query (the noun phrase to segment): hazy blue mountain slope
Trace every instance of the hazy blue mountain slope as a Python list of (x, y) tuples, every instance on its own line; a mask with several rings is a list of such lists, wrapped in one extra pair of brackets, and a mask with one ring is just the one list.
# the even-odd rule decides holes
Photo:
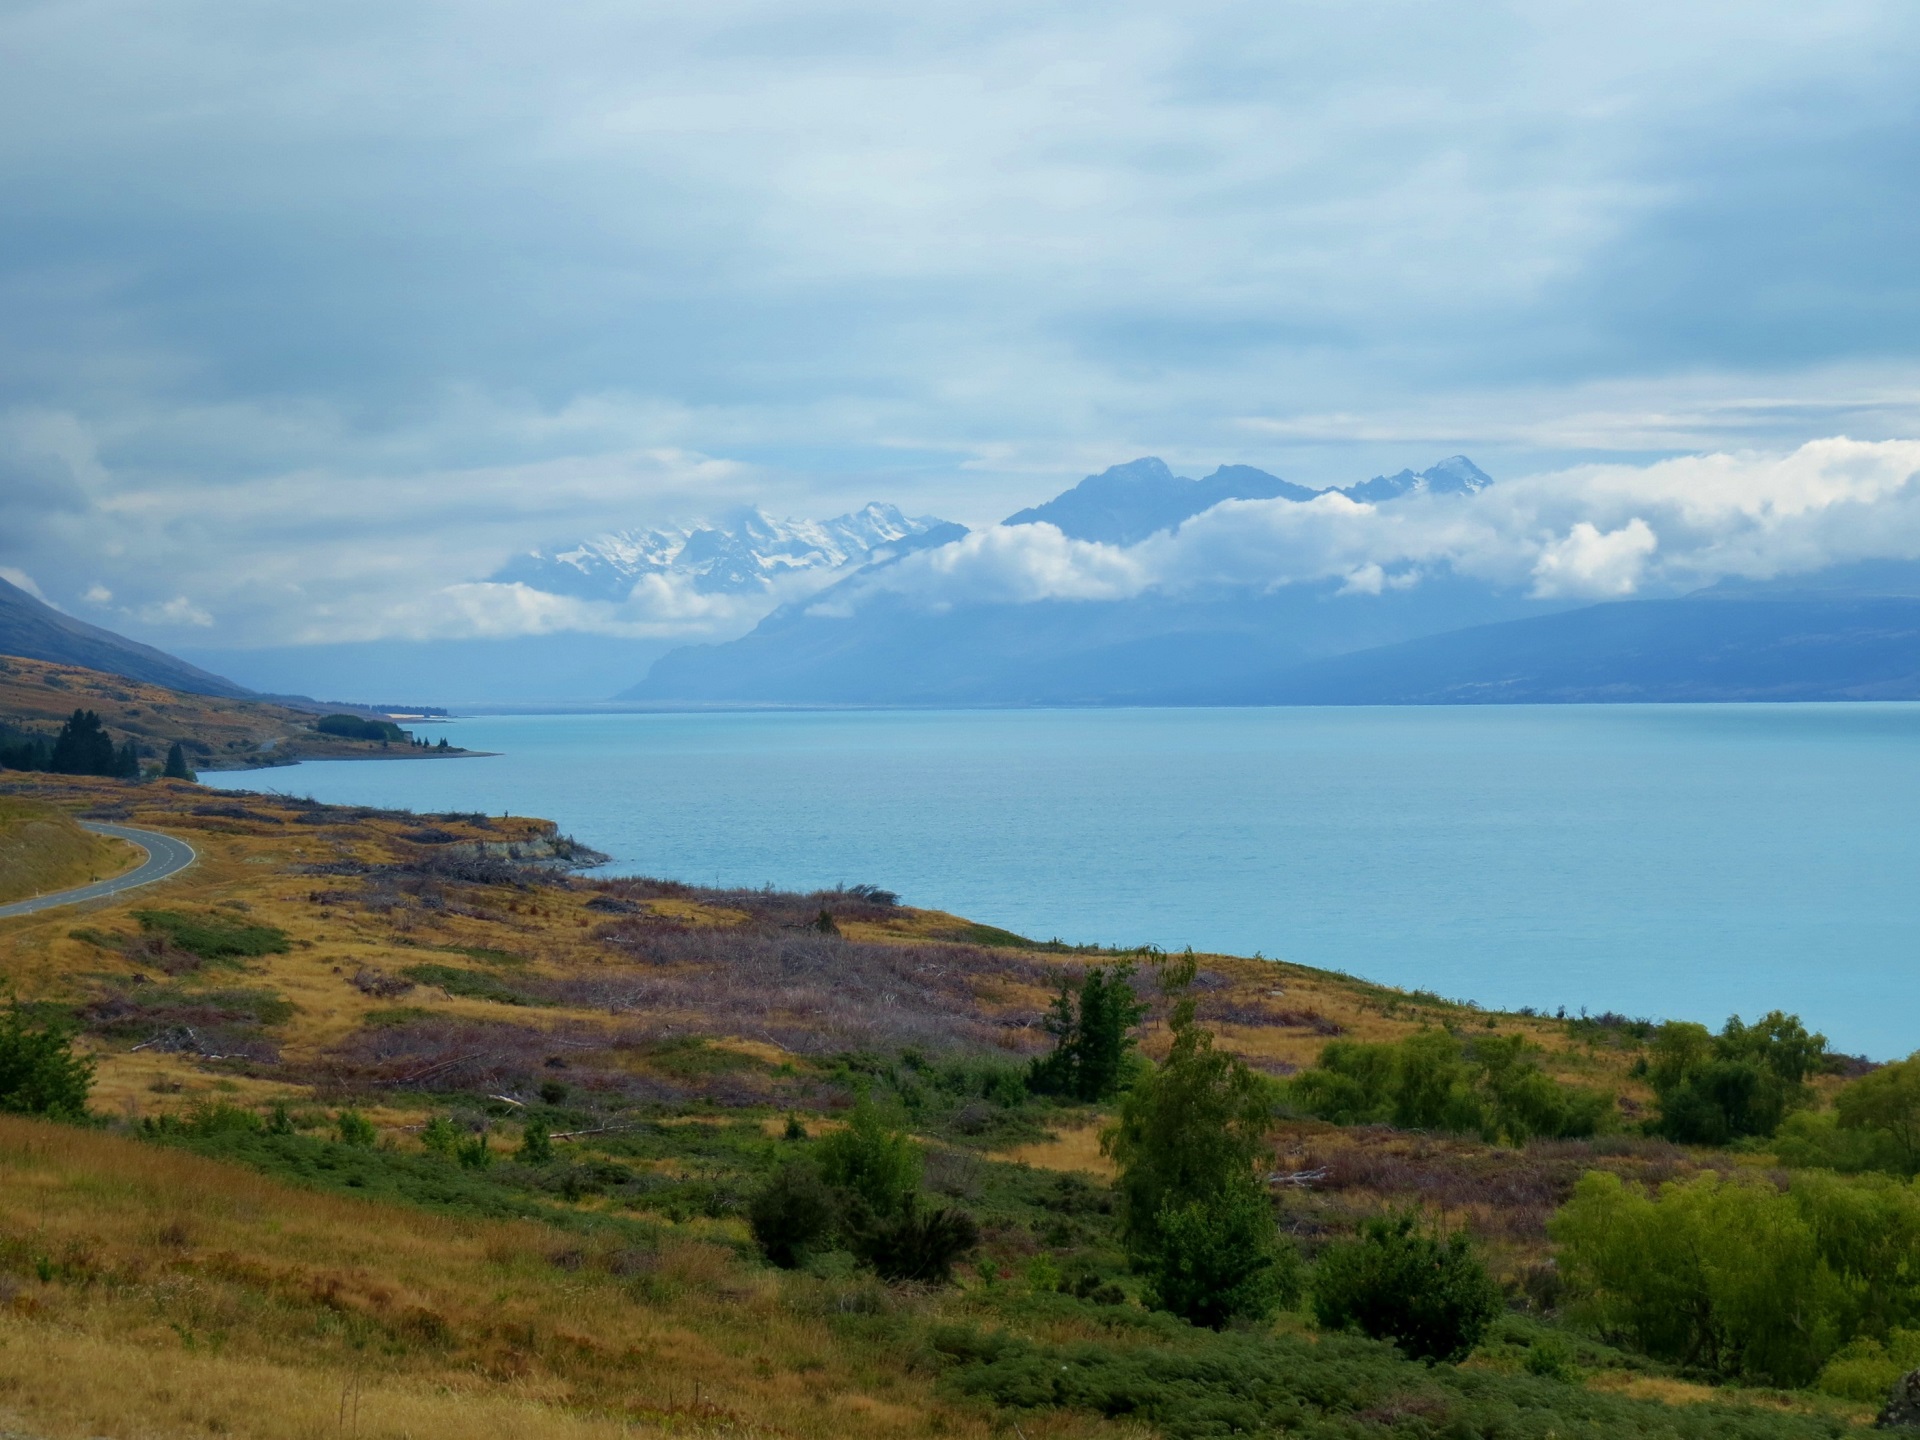
[(1220, 699), (1235, 704), (1379, 704), (1920, 699), (1920, 598), (1900, 596), (1827, 596), (1805, 593), (1788, 598), (1655, 600), (1619, 602), (1450, 632), (1284, 668), (1254, 682), (1221, 690)]
[(152, 683), (189, 693), (236, 698), (252, 697), (254, 692), (157, 649), (62, 614), (5, 580), (0, 580), (0, 654), (78, 666)]
[(818, 615), (794, 606), (775, 613), (749, 635), (729, 644), (681, 648), (655, 662), (646, 679), (619, 698), (666, 703), (913, 705), (1134, 704), (1209, 703), (1252, 680), (1316, 658), (1471, 623), (1540, 612), (1546, 604), (1439, 576), (1413, 591), (1341, 596), (1334, 585), (1285, 587), (1268, 595), (1239, 591), (1181, 600), (1153, 594), (1121, 602), (1060, 601), (958, 607), (942, 612), (891, 604), (868, 605), (847, 618)]
[(1228, 499), (1310, 499), (1318, 492), (1291, 483), (1247, 465), (1222, 466), (1201, 481), (1175, 476), (1160, 458), (1145, 457), (1090, 476), (1054, 499), (1008, 516), (1005, 524), (1051, 523), (1071, 538), (1117, 545), (1132, 545), (1160, 530), (1170, 529)]

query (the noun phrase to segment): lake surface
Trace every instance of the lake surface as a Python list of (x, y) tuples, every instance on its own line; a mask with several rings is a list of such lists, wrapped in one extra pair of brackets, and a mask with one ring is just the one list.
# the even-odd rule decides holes
[(1842, 1047), (1885, 1059), (1920, 1048), (1920, 704), (582, 715), (479, 717), (423, 730), (499, 756), (453, 761), (335, 762), (206, 777), (209, 784), (384, 806), (536, 814), (616, 858), (608, 873), (649, 873), (695, 882), (809, 888), (859, 882), (1036, 937), (1266, 954), (1501, 1007), (1582, 1008), (1718, 1022), (1779, 1007), (1798, 1012)]

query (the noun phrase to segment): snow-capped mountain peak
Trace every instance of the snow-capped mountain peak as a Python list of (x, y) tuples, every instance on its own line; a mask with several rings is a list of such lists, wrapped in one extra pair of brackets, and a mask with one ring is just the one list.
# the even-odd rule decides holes
[(535, 550), (517, 557), (490, 578), (497, 583), (522, 583), (546, 593), (619, 603), (626, 600), (642, 576), (669, 575), (688, 581), (697, 593), (746, 594), (769, 591), (784, 577), (812, 571), (824, 575), (866, 562), (878, 550), (912, 540), (947, 525), (936, 517), (906, 517), (896, 506), (873, 502), (854, 512), (825, 520), (781, 519), (756, 508), (737, 511), (718, 522), (699, 520), (688, 524), (605, 533), (563, 548)]

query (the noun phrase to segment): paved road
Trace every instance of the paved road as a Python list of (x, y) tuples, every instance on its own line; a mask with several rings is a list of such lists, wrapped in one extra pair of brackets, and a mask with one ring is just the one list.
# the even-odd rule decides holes
[(0, 906), (0, 919), (21, 915), (111, 896), (167, 878), (187, 868), (198, 856), (186, 842), (158, 832), (110, 824), (81, 821), (82, 827), (92, 832), (129, 841), (146, 851), (147, 859), (134, 870), (116, 878)]

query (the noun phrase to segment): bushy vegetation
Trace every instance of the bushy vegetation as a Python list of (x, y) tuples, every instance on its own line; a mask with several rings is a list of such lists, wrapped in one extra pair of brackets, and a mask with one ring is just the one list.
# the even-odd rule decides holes
[(1298, 1253), (1280, 1237), (1257, 1163), (1265, 1151), (1275, 1100), (1273, 1085), (1238, 1058), (1214, 1047), (1212, 1034), (1196, 1024), (1194, 999), (1187, 991), (1197, 970), (1191, 953), (1163, 966), (1163, 985), (1175, 1000), (1169, 1020), (1172, 1043), (1165, 1063), (1141, 1073), (1124, 1097), (1107, 1146), (1118, 1167), (1122, 1235), (1133, 1268), (1144, 1277), (1151, 1302), (1197, 1324), (1217, 1328), (1235, 1320), (1262, 1320), (1298, 1294)]
[(339, 738), (400, 743), (410, 740), (408, 734), (392, 722), (347, 714), (332, 714), (315, 721), (313, 727), (319, 733)]
[(1465, 1042), (1445, 1030), (1426, 1030), (1394, 1043), (1331, 1042), (1323, 1049), (1317, 1067), (1300, 1073), (1287, 1087), (1288, 1101), (1301, 1112), (1339, 1124), (1386, 1124), (1406, 1129), (1462, 1133), (1517, 1144), (1536, 1138), (1573, 1138), (1593, 1135), (1612, 1125), (1615, 1109), (1610, 1095), (1557, 1082), (1539, 1067), (1535, 1048), (1521, 1036), (1480, 1035)]
[(0, 1111), (71, 1121), (84, 1120), (95, 1067), (92, 1059), (74, 1050), (72, 1029), (55, 1021), (36, 1022), (15, 1002), (0, 1021)]
[(1791, 1111), (1809, 1104), (1812, 1092), (1806, 1081), (1821, 1068), (1827, 1047), (1825, 1036), (1809, 1033), (1799, 1019), (1774, 1010), (1750, 1027), (1731, 1017), (1717, 1037), (1700, 1024), (1670, 1021), (1655, 1031), (1643, 1069), (1659, 1100), (1659, 1115), (1652, 1128), (1667, 1138), (1685, 1143), (1721, 1145), (1744, 1138), (1772, 1136)]
[(190, 914), (163, 910), (144, 910), (134, 912), (143, 932), (163, 938), (168, 945), (209, 961), (257, 957), (286, 951), (290, 947), (286, 932), (272, 925), (256, 924), (232, 917), (208, 912)]
[(1896, 1330), (1920, 1325), (1920, 1192), (1887, 1178), (1802, 1172), (1783, 1190), (1764, 1179), (1725, 1179), (1711, 1173), (1665, 1186), (1657, 1196), (1606, 1173), (1589, 1173), (1550, 1224), (1563, 1276), (1590, 1322), (1647, 1354), (1719, 1376), (1790, 1386), (1807, 1385), (1846, 1345), (1863, 1338), (1883, 1343)]
[(1147, 1012), (1132, 987), (1132, 968), (1124, 964), (1112, 968), (1092, 967), (1076, 993), (1064, 983), (1042, 1025), (1055, 1040), (1053, 1052), (1032, 1061), (1027, 1084), (1035, 1093), (1061, 1096), (1084, 1102), (1098, 1102), (1116, 1095), (1130, 1077), (1134, 1041), (1132, 1032)]
[(1502, 1307), (1501, 1293), (1473, 1252), (1464, 1233), (1442, 1237), (1428, 1232), (1411, 1213), (1364, 1221), (1358, 1238), (1330, 1246), (1320, 1255), (1312, 1276), (1312, 1306), (1317, 1321), (1328, 1330), (1356, 1329), (1374, 1339), (1391, 1341), (1412, 1358), (1432, 1362), (1462, 1360), (1475, 1348)]
[[(952, 1326), (935, 1329), (929, 1346), (946, 1368), (945, 1386), (953, 1393), (1015, 1409), (1070, 1408), (1145, 1425), (1172, 1440), (1212, 1440), (1216, 1437), (1287, 1435), (1313, 1440), (1357, 1440), (1389, 1434), (1425, 1437), (1508, 1437), (1547, 1440), (1831, 1440), (1847, 1431), (1838, 1419), (1724, 1404), (1664, 1405), (1571, 1385), (1546, 1377), (1467, 1368), (1413, 1366), (1387, 1344), (1353, 1336), (1308, 1337), (1251, 1333), (1213, 1334), (1154, 1325), (1154, 1317), (1115, 1315), (1107, 1338), (1052, 1344), (999, 1330)], [(1097, 1317), (1083, 1309), (1069, 1317), (1076, 1328), (1086, 1329)], [(1069, 1320), (1066, 1314), (1035, 1314), (1031, 1320)]]
[(1788, 1115), (1774, 1141), (1774, 1150), (1785, 1164), (1803, 1167), (1823, 1167), (1845, 1172), (1878, 1171), (1909, 1178), (1920, 1173), (1920, 1056), (1883, 1066), (1842, 1087), (1835, 1096), (1832, 1111), (1800, 1110)]
[(748, 1219), (756, 1241), (767, 1260), (786, 1269), (796, 1267), (818, 1252), (838, 1245), (848, 1250), (886, 1279), (944, 1282), (950, 1278), (954, 1263), (976, 1247), (981, 1237), (977, 1223), (964, 1211), (928, 1202), (921, 1190), (923, 1158), (913, 1138), (887, 1125), (876, 1106), (863, 1096), (846, 1125), (811, 1146), (812, 1154), (783, 1163), (748, 1201)]

